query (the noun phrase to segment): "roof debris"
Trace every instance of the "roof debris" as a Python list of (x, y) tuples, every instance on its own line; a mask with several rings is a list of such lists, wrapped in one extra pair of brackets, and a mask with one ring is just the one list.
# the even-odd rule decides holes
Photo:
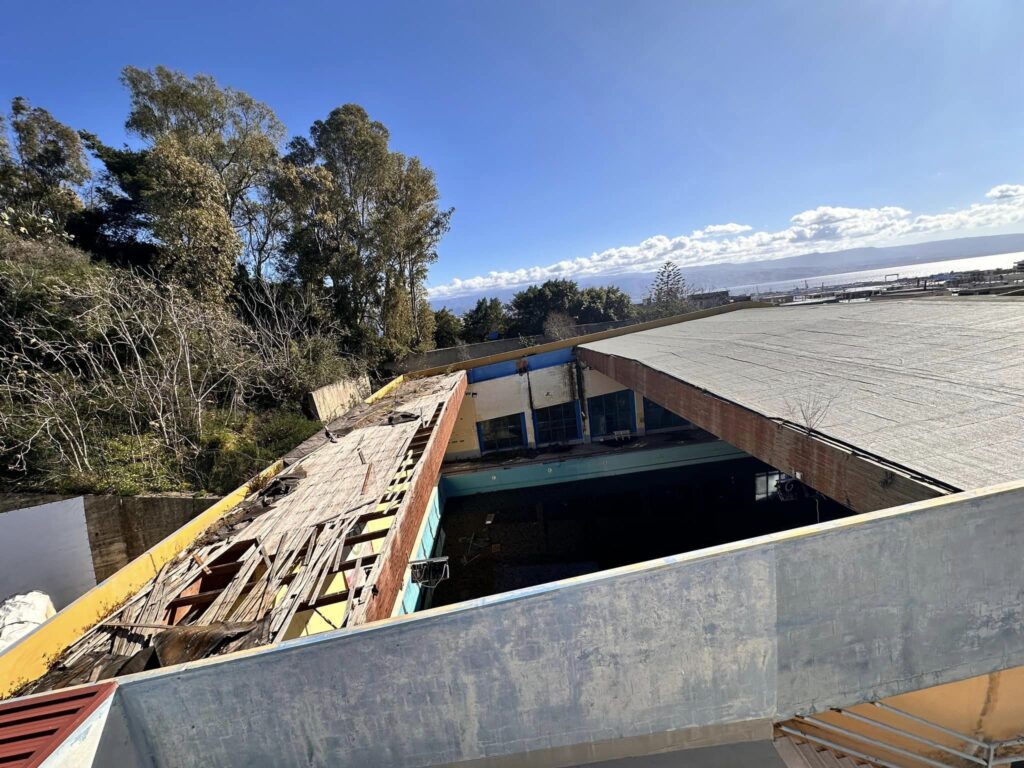
[(31, 690), (46, 690), (169, 665), (361, 622), (365, 614), (366, 597), (376, 591), (376, 581), (392, 522), (403, 510), (402, 504), (433, 430), (465, 374), (459, 373), (407, 383), (386, 399), (359, 408), (331, 424), (325, 433), (304, 444), (305, 451), (281, 474), (253, 494), (188, 549), (163, 567), (159, 574), (121, 608), (81, 638)]

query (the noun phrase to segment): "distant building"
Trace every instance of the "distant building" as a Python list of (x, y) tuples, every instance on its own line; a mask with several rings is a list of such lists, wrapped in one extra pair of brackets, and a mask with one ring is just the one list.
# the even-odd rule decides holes
[(708, 292), (693, 294), (689, 296), (690, 301), (699, 309), (706, 309), (728, 304), (730, 301), (730, 295), (728, 290)]

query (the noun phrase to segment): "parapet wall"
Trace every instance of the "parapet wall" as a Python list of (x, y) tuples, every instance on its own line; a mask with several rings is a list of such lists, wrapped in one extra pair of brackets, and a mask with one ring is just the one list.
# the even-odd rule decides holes
[[(633, 757), (678, 749), (768, 741), (773, 723), (802, 713), (855, 704), (1024, 664), (1024, 609), (1021, 605), (1024, 485), (1016, 484), (936, 499), (479, 600), (199, 664), (125, 678), (116, 695), (124, 720), (101, 745), (97, 764), (162, 766), (321, 765), (410, 768), (446, 765), (551, 768)], [(680, 765), (723, 765), (695, 760)]]

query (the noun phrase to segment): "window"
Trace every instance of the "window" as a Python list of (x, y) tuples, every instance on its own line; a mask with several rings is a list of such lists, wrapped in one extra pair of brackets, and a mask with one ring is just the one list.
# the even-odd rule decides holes
[(777, 487), (781, 482), (790, 478), (787, 474), (776, 471), (771, 471), (767, 472), (754, 474), (755, 486), (755, 501), (762, 501), (770, 498), (776, 493)]
[(511, 415), (488, 420), (477, 423), (478, 434), (482, 451), (491, 451), (513, 449), (525, 446), (524, 415), (521, 413)]
[(536, 409), (534, 413), (537, 444), (560, 443), (581, 439), (581, 432), (578, 414), (578, 405), (576, 401), (565, 403), (545, 408)]
[(647, 432), (657, 430), (684, 427), (690, 425), (690, 422), (673, 412), (645, 398), (643, 400), (645, 428)]
[(632, 390), (621, 390), (621, 391), (594, 397), (588, 399), (588, 414), (590, 425), (591, 437), (598, 437), (612, 434), (618, 432), (635, 432), (635, 413), (634, 396)]

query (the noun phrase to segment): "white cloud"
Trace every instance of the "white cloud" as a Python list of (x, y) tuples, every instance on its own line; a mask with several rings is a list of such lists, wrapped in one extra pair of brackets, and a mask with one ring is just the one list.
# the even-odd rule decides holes
[(706, 226), (703, 230), (698, 230), (694, 233), (693, 237), (706, 236), (710, 236), (733, 235), (752, 230), (753, 226), (730, 223)]
[(428, 293), (433, 300), (485, 291), (519, 287), (553, 278), (574, 278), (652, 271), (670, 258), (683, 267), (729, 262), (745, 262), (775, 259), (818, 251), (830, 251), (869, 245), (891, 244), (931, 235), (1008, 226), (1024, 221), (1024, 185), (1002, 184), (991, 188), (985, 196), (989, 202), (972, 204), (966, 208), (938, 214), (915, 214), (901, 207), (857, 208), (822, 206), (794, 215), (786, 229), (775, 231), (754, 231), (751, 226), (732, 223), (711, 225), (687, 235), (670, 238), (663, 235), (654, 236), (636, 245), (619, 247), (552, 264), (508, 271), (496, 271), (430, 288)]

